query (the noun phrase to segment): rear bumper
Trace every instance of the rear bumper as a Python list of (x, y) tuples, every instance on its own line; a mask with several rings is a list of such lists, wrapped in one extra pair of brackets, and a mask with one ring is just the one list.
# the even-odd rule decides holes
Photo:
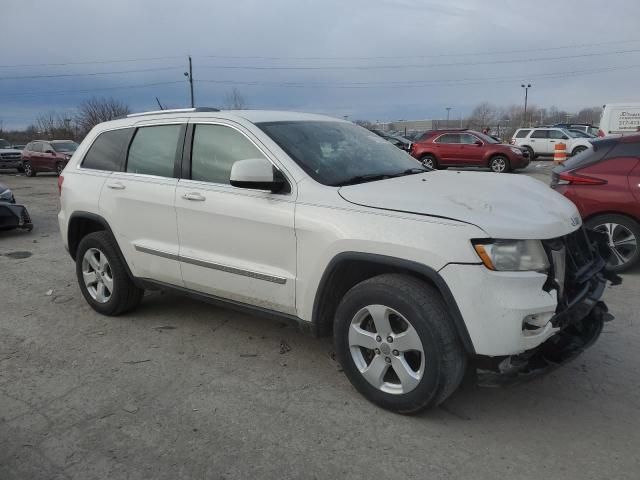
[(0, 230), (10, 230), (18, 228), (27, 230), (31, 230), (33, 226), (31, 219), (26, 208), (22, 205), (4, 203), (0, 203)]

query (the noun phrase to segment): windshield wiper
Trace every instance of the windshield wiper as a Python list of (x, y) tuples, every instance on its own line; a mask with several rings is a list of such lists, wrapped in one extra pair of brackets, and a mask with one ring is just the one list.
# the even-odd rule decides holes
[(361, 175), (355, 176), (337, 183), (333, 184), (333, 186), (342, 186), (351, 185), (373, 181), (399, 177), (413, 174), (429, 172), (433, 170), (423, 167), (412, 167), (414, 168), (407, 169), (399, 173), (391, 174), (373, 174)]

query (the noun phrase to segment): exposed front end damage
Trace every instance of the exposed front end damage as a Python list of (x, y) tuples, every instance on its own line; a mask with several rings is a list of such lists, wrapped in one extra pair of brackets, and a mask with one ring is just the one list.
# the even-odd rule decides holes
[[(601, 299), (608, 280), (614, 285), (621, 283), (620, 277), (613, 273), (605, 270), (608, 252), (606, 238), (601, 234), (580, 228), (569, 235), (544, 242), (551, 266), (544, 289), (558, 291), (558, 306), (554, 315), (549, 321), (557, 332), (541, 344), (520, 354), (497, 357), (479, 356), (476, 360), (477, 383), (482, 386), (496, 386), (521, 382), (548, 372), (564, 363), (573, 359), (597, 340), (602, 330), (604, 322), (614, 319)], [(535, 319), (524, 327), (533, 330), (547, 326), (535, 323)]]
[(0, 205), (0, 231), (5, 230), (10, 230), (18, 228), (30, 231), (33, 229), (31, 218), (26, 208), (22, 205), (2, 202)]

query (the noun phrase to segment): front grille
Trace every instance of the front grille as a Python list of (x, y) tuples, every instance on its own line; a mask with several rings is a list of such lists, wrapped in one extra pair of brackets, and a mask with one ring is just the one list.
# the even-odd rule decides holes
[[(552, 266), (549, 275), (549, 280), (545, 286), (547, 290), (556, 289), (559, 294), (559, 301), (558, 310), (561, 310), (585, 294), (585, 291), (590, 289), (593, 278), (603, 268), (603, 261), (599, 254), (595, 245), (589, 237), (585, 229), (582, 227), (577, 230), (565, 236), (543, 242)], [(559, 262), (559, 258), (563, 258), (563, 266)], [(560, 269), (564, 274), (559, 277)], [(564, 255), (558, 254), (564, 250)]]
[(1, 153), (0, 156), (3, 160), (18, 160), (21, 158), (21, 154), (19, 153)]

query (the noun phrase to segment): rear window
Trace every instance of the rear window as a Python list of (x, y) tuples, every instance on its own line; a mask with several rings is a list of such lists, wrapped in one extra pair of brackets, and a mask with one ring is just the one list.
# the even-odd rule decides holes
[(520, 130), (516, 133), (515, 137), (518, 138), (523, 138), (527, 136), (531, 130), (529, 129), (523, 129), (525, 130)]
[(83, 168), (106, 171), (122, 171), (124, 167), (124, 162), (126, 151), (132, 131), (131, 128), (108, 131), (99, 135), (94, 142), (87, 153), (82, 163)]
[(593, 141), (593, 149), (587, 149), (570, 158), (563, 164), (556, 168), (554, 171), (560, 172), (582, 168), (595, 164), (605, 158), (615, 144), (610, 141)]

